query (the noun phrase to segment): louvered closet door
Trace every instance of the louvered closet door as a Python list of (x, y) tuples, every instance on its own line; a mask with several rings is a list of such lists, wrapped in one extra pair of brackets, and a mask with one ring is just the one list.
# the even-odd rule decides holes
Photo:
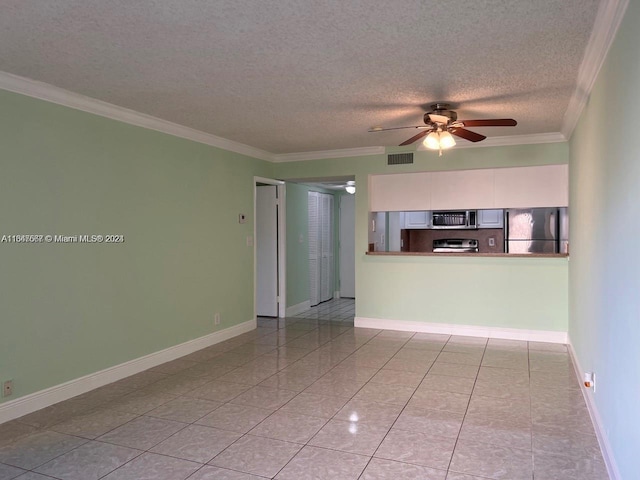
[(321, 250), (321, 260), (320, 281), (321, 285), (320, 292), (320, 301), (326, 301), (333, 298), (333, 241), (333, 195), (321, 194), (320, 224)]
[(311, 306), (317, 305), (320, 301), (320, 297), (319, 293), (320, 287), (320, 253), (319, 230), (319, 194), (316, 192), (308, 192), (308, 234), (309, 256), (309, 276), (310, 302)]

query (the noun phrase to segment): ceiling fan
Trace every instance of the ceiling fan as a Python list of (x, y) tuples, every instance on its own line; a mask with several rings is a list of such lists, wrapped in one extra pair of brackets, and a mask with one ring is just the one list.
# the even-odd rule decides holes
[(512, 119), (500, 119), (470, 120), (458, 121), (456, 112), (450, 109), (450, 104), (444, 103), (436, 103), (431, 106), (432, 111), (425, 113), (423, 118), (425, 125), (401, 127), (385, 128), (378, 126), (370, 128), (369, 132), (377, 132), (410, 128), (423, 130), (399, 145), (403, 146), (411, 144), (424, 137), (424, 144), (427, 148), (439, 150), (442, 156), (442, 149), (452, 148), (456, 144), (453, 135), (474, 142), (478, 142), (483, 140), (487, 137), (464, 128), (467, 127), (516, 126), (517, 122)]

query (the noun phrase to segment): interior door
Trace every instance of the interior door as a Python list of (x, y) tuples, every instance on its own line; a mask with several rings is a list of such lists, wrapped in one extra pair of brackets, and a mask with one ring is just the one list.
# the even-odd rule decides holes
[(343, 297), (355, 298), (355, 195), (342, 195), (340, 198), (340, 230), (339, 234), (340, 242), (340, 249), (339, 253), (340, 257), (339, 275), (340, 281), (340, 296)]
[(308, 192), (308, 235), (309, 257), (309, 277), (310, 299), (310, 306), (316, 306), (320, 301), (320, 243), (319, 234), (320, 230), (319, 225), (319, 194), (316, 192)]
[(334, 260), (333, 200), (333, 195), (320, 194), (321, 204), (320, 212), (321, 240), (321, 254), (320, 277), (321, 281), (320, 298), (322, 302), (327, 301), (333, 298)]
[(256, 186), (256, 277), (256, 315), (261, 316), (277, 317), (278, 313), (278, 250), (277, 187), (274, 185)]
[(317, 192), (308, 192), (308, 214), (309, 270), (310, 304), (313, 306), (333, 298), (334, 276), (334, 243), (333, 214), (333, 195), (324, 194)]

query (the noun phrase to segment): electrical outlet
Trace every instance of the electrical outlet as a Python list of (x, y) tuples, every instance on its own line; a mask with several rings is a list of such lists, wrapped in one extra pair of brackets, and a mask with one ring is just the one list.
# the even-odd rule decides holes
[(488, 243), (490, 247), (494, 247), (496, 242), (495, 243), (495, 239), (494, 237), (491, 237), (488, 239)]
[(220, 317), (220, 313), (215, 313), (214, 316), (214, 325), (220, 325), (221, 318)]
[(2, 397), (7, 397), (12, 395), (13, 393), (13, 380), (8, 380), (3, 382), (2, 387)]
[(596, 391), (596, 374), (593, 372), (585, 372), (584, 375), (584, 386), (593, 390), (594, 394)]

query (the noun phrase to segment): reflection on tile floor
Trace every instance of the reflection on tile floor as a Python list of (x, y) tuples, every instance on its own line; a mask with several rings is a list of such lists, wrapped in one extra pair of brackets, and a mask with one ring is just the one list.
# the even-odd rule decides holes
[(355, 315), (355, 300), (350, 298), (337, 298), (319, 304), (302, 313), (295, 316), (294, 318), (299, 318), (325, 320), (330, 320), (335, 322), (342, 321), (350, 321), (352, 322)]
[(550, 344), (353, 328), (353, 300), (337, 299), (290, 319), (260, 319), (256, 330), (0, 426), (0, 480), (23, 479), (95, 480), (99, 479), (168, 480), (245, 479), (377, 479), (466, 480), (499, 479), (601, 480), (609, 477), (565, 346)]

